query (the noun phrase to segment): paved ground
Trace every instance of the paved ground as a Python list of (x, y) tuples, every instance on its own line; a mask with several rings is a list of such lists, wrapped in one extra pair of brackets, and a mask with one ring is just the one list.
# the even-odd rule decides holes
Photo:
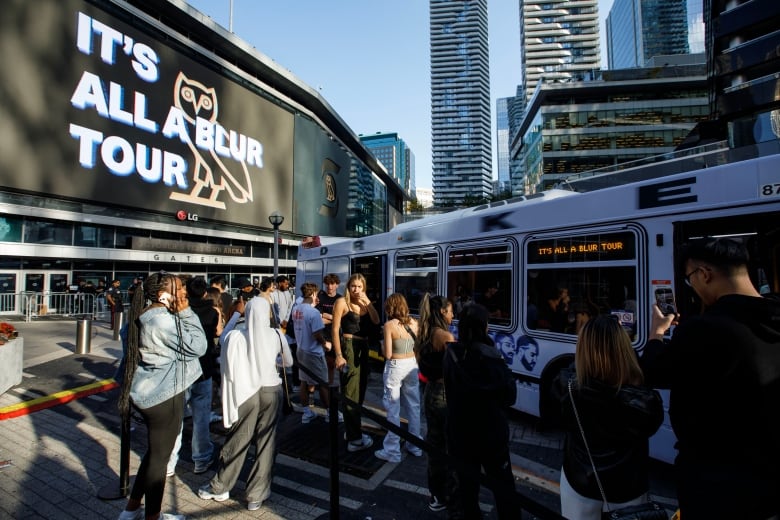
[[(23, 382), (0, 396), (0, 518), (116, 518), (124, 506), (125, 500), (103, 500), (97, 496), (119, 495), (119, 422), (115, 405), (116, 390), (108, 389), (122, 349), (106, 322), (93, 322), (89, 353), (75, 354), (77, 325), (68, 321), (44, 321), (29, 323), (14, 322), (25, 344)], [(306, 448), (307, 443), (290, 442), (290, 435), (301, 435), (300, 414), (291, 414), (280, 426), (280, 453), (276, 463), (272, 496), (259, 511), (247, 512), (242, 494), (243, 477), (227, 502), (200, 501), (195, 492), (212, 474), (193, 475), (188, 448), (189, 421), (185, 421), (185, 441), (176, 476), (168, 480), (162, 510), (185, 514), (190, 518), (225, 518), (302, 519), (329, 518), (332, 487), (322, 451)], [(379, 520), (444, 518), (444, 514), (427, 510), (426, 459), (406, 456), (400, 464), (379, 463), (371, 456), (373, 450), (343, 461), (339, 479), (340, 517)], [(561, 457), (562, 433), (555, 431), (538, 431), (534, 420), (519, 415), (512, 420), (512, 451), (519, 492), (528, 500), (537, 500), (545, 507), (558, 511), (557, 486)], [(667, 466), (658, 464), (653, 473), (653, 494), (672, 509), (674, 502)], [(145, 448), (145, 426), (134, 422), (131, 437), (130, 472), (133, 476)], [(381, 376), (373, 372), (366, 404), (380, 410)], [(495, 518), (490, 494), (484, 489), (480, 499), (487, 518)], [(384, 431), (369, 420), (364, 424), (379, 448)], [(322, 421), (303, 433), (314, 436), (327, 435), (327, 429)], [(224, 430), (216, 423), (212, 428), (214, 442), (223, 443)], [(31, 403), (40, 410), (4, 419)], [(358, 471), (345, 470), (344, 463), (352, 464)], [(517, 518), (534, 518), (527, 511)]]

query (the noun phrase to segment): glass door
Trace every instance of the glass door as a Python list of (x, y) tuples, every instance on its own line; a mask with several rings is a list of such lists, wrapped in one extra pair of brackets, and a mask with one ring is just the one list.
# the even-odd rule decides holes
[(3, 272), (0, 275), (0, 314), (18, 314), (22, 311), (17, 308), (19, 301), (16, 287), (17, 279), (17, 273)]

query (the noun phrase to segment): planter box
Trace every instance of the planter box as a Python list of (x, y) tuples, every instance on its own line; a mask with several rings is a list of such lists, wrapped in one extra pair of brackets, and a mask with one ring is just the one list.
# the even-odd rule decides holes
[(4, 393), (10, 388), (21, 383), (23, 366), (23, 339), (21, 337), (10, 341), (0, 346), (0, 394)]

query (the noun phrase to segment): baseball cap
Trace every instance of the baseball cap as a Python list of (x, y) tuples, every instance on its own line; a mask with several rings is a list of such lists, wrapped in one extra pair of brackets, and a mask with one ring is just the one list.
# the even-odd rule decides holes
[(251, 287), (252, 285), (250, 279), (246, 277), (243, 277), (238, 279), (238, 283), (237, 285), (238, 289), (243, 289), (246, 287)]

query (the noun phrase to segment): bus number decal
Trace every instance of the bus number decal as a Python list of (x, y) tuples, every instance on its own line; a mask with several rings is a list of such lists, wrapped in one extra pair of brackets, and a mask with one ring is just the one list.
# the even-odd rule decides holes
[(767, 198), (780, 196), (780, 183), (769, 183), (760, 185), (759, 194), (760, 198)]
[(653, 184), (638, 187), (638, 195), (639, 209), (645, 209), (680, 204), (697, 202), (698, 198), (695, 194), (691, 195), (692, 191), (690, 185), (696, 183), (696, 176), (678, 180)]

